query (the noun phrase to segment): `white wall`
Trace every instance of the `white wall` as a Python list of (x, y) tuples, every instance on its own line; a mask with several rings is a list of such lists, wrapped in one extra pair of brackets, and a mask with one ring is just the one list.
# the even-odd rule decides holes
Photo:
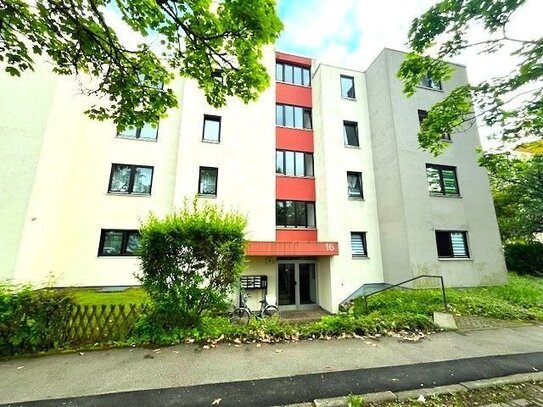
[[(278, 297), (277, 288), (277, 266), (275, 258), (271, 257), (252, 257), (248, 259), (247, 268), (243, 274), (244, 275), (267, 275), (268, 283), (267, 293), (270, 295), (275, 297), (276, 302)], [(255, 290), (246, 290), (250, 297), (247, 304), (251, 310), (260, 310), (260, 305), (259, 301), (264, 299), (264, 296), (266, 291), (262, 289)]]
[[(312, 85), (314, 94), (315, 167), (316, 173), (318, 237), (319, 241), (337, 241), (339, 245), (339, 255), (330, 258), (330, 281), (332, 310), (336, 311), (339, 303), (364, 283), (378, 283), (383, 281), (381, 253), (373, 163), (365, 80), (363, 73), (321, 64), (314, 74)], [(368, 259), (352, 258), (350, 240), (350, 232), (367, 232)], [(364, 200), (349, 200), (347, 188), (347, 171), (362, 172)], [(348, 147), (344, 145), (343, 120), (358, 122), (360, 148)], [(356, 100), (349, 100), (341, 98), (340, 75), (354, 76)]]
[[(476, 149), (480, 144), (477, 128), (473, 126), (464, 132), (453, 134), (451, 146), (440, 157), (435, 157), (419, 148), (416, 136), (419, 130), (418, 109), (427, 110), (456, 87), (467, 83), (465, 68), (458, 65), (451, 81), (444, 82), (444, 92), (419, 88), (413, 98), (407, 98), (402, 94), (403, 85), (395, 76), (405, 54), (391, 50), (384, 50), (368, 71), (368, 81), (372, 137), (383, 142), (374, 142), (375, 168), (378, 184), (379, 216), (382, 227), (388, 232), (382, 235), (385, 263), (385, 280), (392, 284), (420, 274), (438, 274), (444, 276), (447, 284), (454, 286), (470, 286), (502, 283), (506, 281), (506, 273), (500, 239), (486, 171), (477, 165)], [(427, 163), (448, 165), (456, 167), (461, 197), (429, 196), (425, 167)], [(438, 260), (435, 239), (435, 230), (466, 230), (468, 234), (471, 259)], [(405, 243), (398, 244), (398, 236), (407, 238), (408, 255), (405, 250)], [(395, 203), (392, 209), (386, 202), (391, 200)], [(403, 249), (390, 258), (397, 247)], [(398, 227), (400, 233), (394, 236), (394, 227)], [(381, 98), (388, 98), (389, 108)], [(389, 148), (392, 143), (397, 146), (395, 150)]]
[[(158, 141), (152, 142), (117, 138), (114, 124), (89, 120), (82, 112), (91, 102), (78, 94), (78, 85), (67, 77), (58, 80), (44, 138), (44, 142), (27, 217), (16, 276), (19, 280), (30, 280), (40, 284), (49, 273), (53, 276), (55, 285), (121, 285), (138, 283), (133, 274), (138, 270), (138, 259), (127, 257), (97, 257), (100, 229), (138, 229), (140, 222), (152, 211), (158, 214), (166, 213), (172, 206), (176, 158), (179, 128), (179, 110), (171, 111), (169, 117), (161, 121)], [(113, 195), (107, 192), (112, 163), (137, 164), (154, 166), (152, 192), (150, 196)], [(181, 84), (177, 82), (172, 85), (178, 92)]]
[(0, 279), (12, 278), (14, 274), (16, 261), (23, 232), (28, 206), (32, 192), (43, 140), (43, 131), (47, 124), (55, 83), (55, 77), (46, 70), (44, 66), (37, 66), (35, 72), (27, 72), (20, 78), (10, 76), (0, 69), (0, 130), (0, 172), (1, 176), (0, 207)]
[[(215, 109), (209, 106), (193, 81), (187, 81), (182, 101), (180, 139), (176, 172), (175, 196), (174, 201), (177, 206), (186, 198), (192, 199), (198, 192), (199, 166), (218, 167), (218, 185), (216, 198), (204, 198), (220, 204), (226, 208), (240, 211), (248, 217), (248, 240), (275, 241), (275, 84), (272, 77), (271, 86), (261, 94), (258, 101), (246, 104), (232, 97), (225, 108)], [(202, 135), (204, 114), (221, 116), (221, 139), (219, 144), (202, 142)], [(265, 63), (270, 73), (274, 72), (275, 62), (274, 53), (270, 50), (265, 55)]]
[[(44, 137), (34, 179), (30, 162), (24, 187), (30, 199), (23, 226), (11, 223), (10, 229), (21, 229), (20, 256), (15, 255), (18, 244), (14, 230), (9, 256), (2, 263), (16, 262), (15, 279), (40, 284), (46, 281), (58, 286), (119, 285), (138, 284), (134, 274), (139, 270), (139, 261), (133, 257), (101, 257), (97, 256), (101, 229), (137, 229), (151, 212), (161, 215), (182, 204), (185, 199), (191, 200), (197, 195), (199, 166), (219, 167), (218, 197), (210, 200), (248, 216), (248, 238), (255, 240), (275, 240), (275, 89), (273, 85), (263, 93), (258, 101), (246, 105), (232, 98), (224, 109), (213, 109), (208, 106), (202, 93), (193, 81), (179, 79), (170, 85), (179, 98), (180, 108), (172, 110), (160, 123), (157, 142), (117, 138), (114, 124), (90, 120), (82, 113), (93, 101), (80, 94), (78, 84), (70, 77), (57, 78), (45, 96), (35, 94), (29, 89), (28, 97), (51, 102), (36, 109), (47, 121), (40, 129), (28, 129), (28, 134), (36, 138), (35, 156), (39, 150), (39, 136)], [(112, 163), (148, 165), (154, 167), (151, 196), (114, 195), (107, 193)], [(202, 143), (203, 113), (223, 116), (220, 144)], [(265, 60), (270, 72), (274, 72), (274, 52), (269, 48)], [(18, 158), (10, 148), (11, 160)], [(17, 86), (8, 79), (5, 86)], [(24, 126), (27, 117), (22, 117), (20, 127)], [(6, 218), (13, 214), (13, 205)]]
[(317, 262), (316, 271), (317, 269), (317, 278), (318, 300), (318, 305), (329, 312), (333, 312), (337, 311), (337, 304), (335, 308), (332, 302), (332, 287), (330, 261), (331, 257), (320, 257)]

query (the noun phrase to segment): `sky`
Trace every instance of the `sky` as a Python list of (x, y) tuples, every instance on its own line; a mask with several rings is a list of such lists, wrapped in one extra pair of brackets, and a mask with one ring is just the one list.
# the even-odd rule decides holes
[[(316, 59), (320, 62), (361, 70), (365, 70), (384, 47), (406, 50), (407, 34), (412, 20), (439, 1), (435, 0), (278, 0), (279, 14), (284, 24), (285, 28), (276, 46), (278, 50), (305, 55)], [(543, 25), (541, 21), (543, 14), (543, 0), (530, 0), (515, 13), (513, 19), (508, 26), (508, 32), (511, 36), (521, 38), (532, 38), (543, 36)], [(480, 56), (473, 52), (467, 52), (451, 60), (467, 66), (471, 81), (478, 81), (507, 70), (513, 66), (514, 61), (508, 55)], [(484, 39), (486, 35), (481, 28), (475, 27), (469, 32), (474, 41)], [(486, 62), (494, 62), (491, 67)]]
[[(407, 51), (406, 40), (411, 21), (437, 2), (437, 0), (278, 0), (279, 14), (285, 26), (284, 30), (276, 46), (278, 50), (304, 55), (316, 59), (320, 62), (364, 71), (384, 47)], [(450, 60), (467, 66), (469, 81), (475, 83), (509, 73), (515, 66), (517, 61), (506, 52), (502, 51), (493, 55), (479, 55), (473, 49)], [(529, 0), (517, 10), (508, 26), (508, 34), (513, 38), (530, 39), (543, 37), (543, 0)], [(480, 41), (488, 36), (481, 27), (474, 26), (469, 32), (471, 41)], [(479, 125), (483, 138), (487, 138), (491, 131)]]

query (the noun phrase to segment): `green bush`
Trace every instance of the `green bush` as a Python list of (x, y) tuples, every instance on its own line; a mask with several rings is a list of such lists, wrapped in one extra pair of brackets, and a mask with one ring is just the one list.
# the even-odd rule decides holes
[(232, 324), (228, 319), (221, 317), (206, 316), (202, 318), (197, 326), (190, 328), (173, 328), (169, 330), (157, 330), (152, 326), (142, 326), (140, 321), (136, 336), (132, 338), (132, 342), (141, 344), (150, 343), (162, 345), (181, 343), (189, 339), (199, 342), (228, 341), (251, 341), (272, 342), (327, 337), (338, 337), (355, 334), (361, 336), (384, 334), (390, 332), (428, 330), (435, 329), (435, 325), (428, 317), (421, 315), (403, 315), (395, 316), (373, 313), (363, 317), (355, 317), (351, 315), (334, 315), (326, 316), (315, 322), (297, 325), (281, 322), (279, 318), (251, 319), (248, 325), (244, 326)]
[(152, 216), (141, 227), (141, 238), (139, 252), (141, 259), (141, 272), (139, 278), (151, 301), (151, 307), (146, 317), (138, 326), (142, 335), (153, 335), (147, 331), (158, 330), (165, 334), (172, 329), (176, 330), (197, 327), (203, 314), (224, 310), (228, 296), (239, 282), (239, 278), (245, 266), (245, 235), (246, 219), (238, 213), (228, 213), (213, 205), (205, 203), (201, 205), (195, 200), (190, 207), (186, 202), (183, 209), (173, 212), (162, 219)]
[(508, 270), (517, 272), (519, 275), (528, 274), (543, 277), (543, 243), (533, 241), (535, 242), (519, 243), (511, 243), (506, 245), (504, 250), (505, 252), (505, 257)]
[(33, 352), (54, 348), (58, 348), (64, 344), (64, 337), (66, 330), (66, 325), (71, 313), (73, 302), (70, 296), (61, 291), (44, 289), (40, 290), (33, 290), (28, 286), (17, 287), (6, 283), (0, 283), (0, 355), (9, 355)]

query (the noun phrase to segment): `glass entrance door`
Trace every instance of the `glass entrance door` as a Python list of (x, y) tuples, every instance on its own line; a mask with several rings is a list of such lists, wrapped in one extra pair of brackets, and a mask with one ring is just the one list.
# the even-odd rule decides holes
[(316, 282), (315, 263), (298, 263), (299, 299), (299, 305), (309, 305), (317, 303), (316, 292)]
[(286, 261), (278, 263), (278, 305), (285, 309), (311, 308), (317, 305), (316, 263), (311, 261)]
[(278, 265), (278, 306), (291, 306), (296, 305), (296, 292), (295, 263), (282, 263)]

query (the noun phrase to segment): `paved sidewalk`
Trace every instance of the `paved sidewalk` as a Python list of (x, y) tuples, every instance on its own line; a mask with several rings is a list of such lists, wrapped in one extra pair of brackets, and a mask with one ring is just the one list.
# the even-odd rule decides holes
[(473, 330), (494, 329), (505, 328), (515, 328), (524, 326), (528, 326), (533, 325), (529, 322), (519, 321), (501, 320), (492, 318), (476, 316), (455, 316), (454, 318), (458, 328), (458, 330), (462, 331)]
[(27, 359), (17, 359), (0, 363), (0, 403), (4, 403), (61, 398), (149, 389), (157, 389), (274, 378), (288, 378), (293, 376), (392, 366), (405, 366), (431, 362), (473, 358), (498, 355), (524, 354), (543, 351), (543, 326), (531, 326), (526, 327), (464, 332), (450, 332), (431, 335), (419, 343), (402, 342), (395, 338), (334, 340), (305, 341), (272, 345), (245, 344), (240, 346), (222, 344), (216, 349), (202, 350), (199, 346), (185, 345), (154, 350), (140, 349), (123, 349)]

